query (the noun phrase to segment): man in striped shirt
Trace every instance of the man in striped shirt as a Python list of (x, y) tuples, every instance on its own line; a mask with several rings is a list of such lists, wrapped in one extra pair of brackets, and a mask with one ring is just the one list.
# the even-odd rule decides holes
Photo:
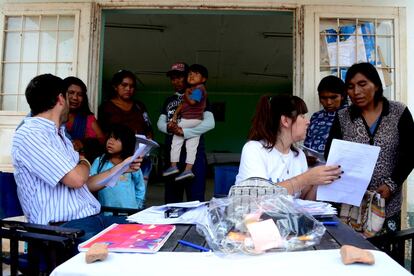
[[(45, 74), (36, 77), (31, 81), (26, 89), (26, 99), (31, 109), (32, 117), (26, 117), (23, 124), (16, 130), (12, 146), (12, 157), (15, 170), (14, 175), (16, 180), (18, 197), (25, 215), (30, 223), (61, 225), (65, 227), (78, 228), (85, 230), (85, 235), (81, 240), (85, 240), (115, 222), (120, 223), (125, 222), (125, 218), (113, 217), (100, 215), (100, 204), (91, 193), (105, 187), (96, 185), (96, 181), (89, 181), (90, 163), (79, 155), (73, 148), (71, 141), (66, 137), (64, 123), (67, 119), (69, 109), (62, 79), (50, 74)], [(131, 169), (136, 171), (139, 167), (140, 162), (132, 162)], [(101, 179), (109, 175), (111, 171), (106, 171), (97, 177)]]

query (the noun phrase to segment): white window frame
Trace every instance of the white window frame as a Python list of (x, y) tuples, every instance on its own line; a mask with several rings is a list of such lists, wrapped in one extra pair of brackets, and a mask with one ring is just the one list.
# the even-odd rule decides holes
[[(73, 58), (73, 74), (83, 80), (88, 84), (90, 83), (88, 72), (90, 65), (90, 38), (93, 31), (93, 9), (94, 5), (90, 3), (10, 3), (4, 3), (0, 18), (0, 52), (1, 58), (3, 61), (4, 49), (4, 31), (6, 17), (11, 16), (28, 16), (51, 15), (75, 15), (74, 47)], [(0, 147), (0, 171), (12, 171), (11, 159), (10, 155), (12, 138), (16, 127), (25, 116), (27, 112), (22, 112), (6, 110), (0, 110), (0, 139), (2, 142), (2, 147)], [(2, 71), (3, 67), (0, 65), (0, 82), (2, 82)]]
[(324, 6), (310, 5), (304, 7), (304, 20), (303, 24), (304, 28), (303, 37), (304, 44), (303, 51), (303, 83), (304, 99), (311, 113), (320, 109), (319, 100), (316, 91), (317, 86), (320, 80), (320, 50), (319, 46), (320, 40), (320, 30), (319, 26), (321, 18), (346, 18), (355, 19), (359, 18), (370, 19), (391, 19), (394, 23), (394, 38), (395, 42), (394, 49), (395, 65), (395, 90), (393, 99), (407, 104), (407, 69), (406, 60), (407, 56), (405, 16), (405, 8), (397, 7), (372, 7), (350, 6)]
[[(26, 3), (24, 4), (5, 4), (3, 10), (0, 20), (0, 41), (4, 41), (5, 37), (4, 36), (5, 18), (11, 16), (28, 16), (51, 15), (70, 15), (75, 16), (74, 40), (73, 65), (73, 75), (77, 76), (86, 82), (88, 81), (89, 53), (90, 35), (89, 37), (91, 21), (91, 4), (74, 4), (68, 3), (54, 4), (34, 4)], [(0, 46), (0, 54), (3, 61), (4, 49), (4, 42)], [(0, 66), (0, 76), (2, 76), (2, 66)], [(15, 112), (18, 114), (22, 114), (22, 112)]]
[[(402, 7), (377, 7), (347, 6), (326, 6), (310, 5), (304, 7), (304, 20), (303, 24), (304, 28), (303, 37), (304, 44), (303, 51), (303, 81), (304, 99), (308, 106), (310, 114), (320, 109), (319, 101), (316, 88), (320, 80), (320, 50), (319, 46), (320, 40), (320, 30), (319, 26), (321, 18), (349, 18), (354, 19), (358, 18), (371, 19), (391, 19), (394, 23), (394, 36), (395, 43), (394, 48), (395, 86), (394, 96), (393, 100), (399, 101), (407, 104), (407, 49), (406, 10)], [(407, 207), (407, 185), (403, 185), (403, 197), (401, 225), (403, 229), (407, 227), (406, 217)]]

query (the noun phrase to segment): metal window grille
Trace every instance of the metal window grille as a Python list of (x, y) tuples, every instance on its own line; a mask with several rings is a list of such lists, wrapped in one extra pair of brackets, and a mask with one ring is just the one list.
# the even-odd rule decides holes
[(4, 28), (4, 44), (1, 63), (2, 77), (0, 95), (0, 110), (28, 112), (29, 108), (24, 97), (25, 90), (28, 83), (34, 76), (46, 73), (51, 73), (63, 77), (72, 75), (75, 57), (75, 43), (74, 39), (75, 29), (75, 15), (42, 15), (28, 16), (24, 15), (22, 16), (6, 16)]
[(344, 80), (347, 70), (352, 64), (362, 62), (369, 62), (376, 67), (383, 83), (385, 96), (391, 99), (395, 99), (395, 37), (394, 24), (393, 20), (387, 19), (365, 19), (355, 18), (351, 19), (343, 18), (320, 18), (320, 74), (321, 79), (327, 75), (336, 75)]

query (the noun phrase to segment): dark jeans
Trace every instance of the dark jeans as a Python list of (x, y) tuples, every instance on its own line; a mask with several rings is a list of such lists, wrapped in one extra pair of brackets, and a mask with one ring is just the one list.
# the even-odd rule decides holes
[[(175, 181), (176, 175), (170, 176), (165, 178), (165, 202), (168, 203), (178, 202), (182, 202), (184, 198), (184, 192), (185, 192), (187, 201), (192, 201), (196, 200), (203, 201), (205, 200), (206, 172), (207, 168), (207, 161), (205, 153), (203, 136), (201, 136), (199, 144), (197, 150), (196, 159), (194, 164), (192, 170), (195, 176), (193, 179), (186, 180), (180, 181)], [(172, 136), (168, 136), (166, 140), (166, 145), (165, 160), (167, 160), (167, 168), (169, 165), (171, 144)], [(183, 171), (185, 166), (186, 153), (185, 146), (183, 145), (180, 156), (180, 161), (178, 165), (180, 171)]]
[(62, 224), (61, 227), (81, 229), (85, 231), (85, 236), (78, 238), (76, 242), (79, 244), (89, 239), (106, 228), (115, 223), (119, 224), (123, 224), (127, 223), (126, 217), (122, 216), (106, 216), (103, 214), (99, 214), (91, 216), (80, 219), (73, 220)]

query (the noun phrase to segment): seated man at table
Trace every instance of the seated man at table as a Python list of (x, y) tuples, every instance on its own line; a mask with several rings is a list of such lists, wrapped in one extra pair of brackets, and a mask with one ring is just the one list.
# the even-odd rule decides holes
[[(111, 171), (104, 172), (95, 178), (89, 177), (90, 163), (75, 151), (71, 142), (65, 135), (64, 123), (67, 118), (69, 109), (62, 78), (49, 74), (44, 74), (36, 77), (30, 82), (26, 89), (25, 95), (31, 110), (32, 117), (26, 117), (23, 124), (16, 130), (12, 146), (12, 157), (15, 170), (14, 174), (17, 185), (17, 192), (24, 213), (30, 223), (58, 225), (65, 227), (83, 229), (86, 235), (78, 241), (86, 240), (115, 222), (120, 223), (125, 222), (125, 217), (112, 217), (99, 214), (101, 205), (90, 192), (105, 188), (95, 184), (97, 179), (104, 179)], [(130, 170), (138, 170), (140, 163), (138, 159), (131, 163)]]

